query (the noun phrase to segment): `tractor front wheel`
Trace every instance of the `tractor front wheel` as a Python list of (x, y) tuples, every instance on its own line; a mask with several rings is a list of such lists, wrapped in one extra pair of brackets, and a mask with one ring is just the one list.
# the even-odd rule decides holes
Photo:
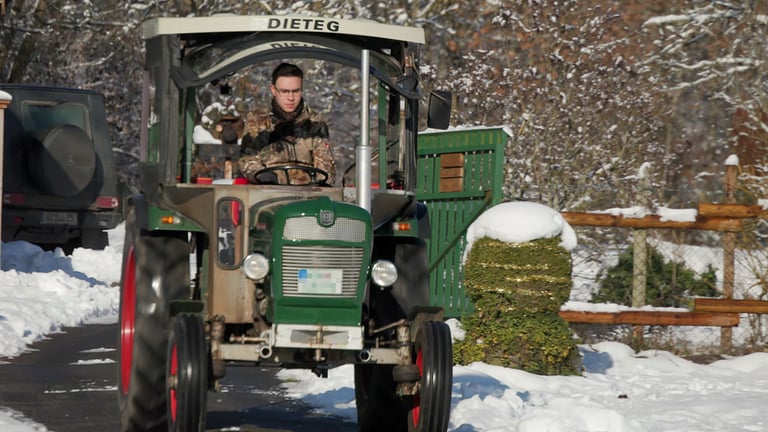
[(166, 395), (168, 403), (168, 430), (175, 432), (202, 432), (205, 428), (205, 420), (207, 387), (207, 352), (202, 320), (196, 316), (183, 315), (174, 318), (169, 338), (166, 373)]
[[(421, 322), (415, 330), (414, 357), (415, 367), (396, 368), (391, 365), (371, 365), (359, 364), (355, 365), (355, 390), (359, 428), (363, 432), (446, 432), (450, 417), (453, 363), (451, 334), (448, 325), (439, 321)], [(397, 396), (397, 382), (419, 380), (419, 391), (415, 396)]]
[(416, 331), (415, 344), (415, 362), (420, 372), (420, 392), (413, 397), (413, 404), (408, 415), (408, 432), (443, 432), (447, 430), (449, 422), (451, 403), (452, 375), (452, 344), (450, 330), (446, 323), (434, 321), (422, 322)]

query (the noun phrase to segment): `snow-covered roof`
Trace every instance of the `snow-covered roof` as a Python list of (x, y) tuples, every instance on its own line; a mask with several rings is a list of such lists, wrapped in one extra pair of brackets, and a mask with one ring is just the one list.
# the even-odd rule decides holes
[(452, 126), (447, 129), (438, 129), (430, 128), (420, 132), (420, 134), (438, 134), (448, 132), (477, 131), (482, 130), (496, 130), (500, 129), (506, 134), (510, 137), (514, 136), (511, 129), (507, 126), (501, 125), (492, 125), (490, 126)]
[(423, 28), (385, 24), (367, 20), (353, 20), (295, 15), (253, 16), (231, 15), (217, 15), (205, 17), (165, 17), (155, 18), (145, 21), (142, 25), (143, 39), (149, 39), (163, 35), (176, 35), (210, 33), (243, 32), (293, 32), (334, 34), (367, 37), (425, 44), (425, 33)]

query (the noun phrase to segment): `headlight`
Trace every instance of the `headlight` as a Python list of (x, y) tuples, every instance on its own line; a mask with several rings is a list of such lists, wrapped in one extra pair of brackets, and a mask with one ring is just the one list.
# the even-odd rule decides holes
[(392, 262), (385, 260), (379, 260), (372, 265), (371, 272), (371, 278), (376, 284), (382, 287), (391, 286), (396, 282), (398, 275), (396, 267)]
[(269, 272), (269, 260), (264, 256), (260, 254), (250, 254), (245, 259), (243, 263), (243, 271), (247, 277), (253, 280), (260, 280), (267, 276)]

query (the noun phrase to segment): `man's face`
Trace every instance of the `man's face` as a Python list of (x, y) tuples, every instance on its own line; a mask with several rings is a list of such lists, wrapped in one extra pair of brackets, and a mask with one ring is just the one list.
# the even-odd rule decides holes
[(302, 79), (297, 77), (278, 77), (274, 85), (270, 86), (270, 89), (279, 107), (287, 113), (291, 113), (295, 111), (299, 105), (301, 100), (302, 86)]

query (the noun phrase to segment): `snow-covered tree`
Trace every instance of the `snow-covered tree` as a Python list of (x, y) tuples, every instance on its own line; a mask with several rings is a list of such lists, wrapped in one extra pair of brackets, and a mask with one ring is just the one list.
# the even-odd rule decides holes
[[(655, 49), (649, 50), (642, 65), (656, 82), (656, 89), (663, 96), (667, 106), (665, 147), (666, 153), (675, 158), (680, 169), (668, 172), (665, 181), (679, 190), (694, 190), (707, 192), (710, 200), (722, 200), (722, 174), (725, 160), (731, 152), (738, 154), (743, 164), (753, 168), (766, 160), (766, 135), (759, 132), (766, 130), (766, 91), (768, 87), (768, 47), (766, 43), (768, 3), (753, 1), (710, 1), (686, 4), (678, 10), (646, 20), (643, 25), (649, 38), (644, 42)], [(678, 199), (685, 199), (684, 194), (678, 194)]]
[(627, 204), (634, 196), (635, 182), (629, 179), (641, 164), (649, 161), (659, 165), (658, 170), (669, 169), (660, 140), (664, 125), (651, 78), (637, 68), (641, 52), (635, 43), (638, 32), (619, 11), (579, 1), (539, 1), (497, 6), (482, 28), (478, 44), (468, 43), (463, 67), (451, 69), (448, 77), (451, 89), (459, 95), (456, 123), (474, 125), (501, 124), (510, 126), (514, 134), (507, 152), (506, 191), (510, 199), (537, 200), (559, 209), (578, 209)]
[[(508, 198), (537, 200), (559, 209), (590, 209), (636, 204), (636, 170), (646, 162), (653, 166), (654, 201), (666, 204), (688, 204), (699, 199), (700, 190), (718, 194), (723, 160), (733, 151), (759, 175), (767, 164), (763, 152), (766, 126), (765, 68), (768, 3), (749, 0), (690, 1), (598, 0), (530, 0), (514, 2), (454, 0), (365, 2), (345, 0), (295, 1), (179, 0), (6, 0), (6, 12), (0, 19), (0, 80), (88, 88), (106, 93), (115, 146), (123, 176), (134, 176), (138, 153), (138, 123), (143, 55), (138, 24), (148, 17), (207, 15), (218, 13), (259, 14), (303, 13), (422, 26), (429, 36), (420, 64), (429, 88), (452, 90), (456, 96), (454, 125), (506, 125), (515, 133), (509, 145), (505, 188)], [(318, 78), (318, 102), (341, 97), (344, 89)], [(320, 110), (338, 109), (339, 105), (320, 106)]]

